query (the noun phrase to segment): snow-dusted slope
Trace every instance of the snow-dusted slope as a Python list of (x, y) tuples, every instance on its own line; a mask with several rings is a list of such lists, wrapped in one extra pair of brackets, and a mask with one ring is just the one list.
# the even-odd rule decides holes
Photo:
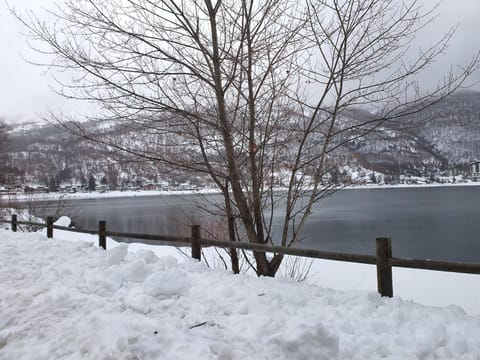
[[(332, 156), (338, 166), (347, 165), (355, 167), (358, 163), (365, 168), (397, 177), (400, 173), (420, 176), (429, 176), (444, 170), (468, 171), (466, 165), (472, 161), (480, 158), (480, 147), (477, 142), (480, 135), (480, 92), (459, 92), (420, 112), (392, 123), (388, 122), (365, 138), (362, 137), (337, 150)], [(55, 180), (59, 184), (85, 184), (90, 174), (94, 175), (98, 183), (104, 178), (110, 187), (125, 184), (137, 185), (165, 181), (183, 183), (188, 181), (202, 185), (210, 181), (209, 177), (197, 178), (182, 171), (173, 171), (157, 163), (139, 162), (115, 151), (106, 153), (101, 146), (67, 134), (51, 125), (14, 126), (10, 124), (10, 154), (14, 165), (19, 171), (15, 176), (16, 182), (23, 183), (44, 184)], [(87, 129), (95, 134), (110, 129), (114, 138), (139, 149), (157, 149), (161, 154), (166, 138), (164, 134), (157, 134), (149, 129), (141, 131), (135, 127), (135, 123), (118, 125), (108, 122), (99, 124), (92, 122), (87, 124)], [(359, 121), (367, 121), (372, 115), (359, 109), (341, 115), (336, 124), (341, 128), (346, 128)], [(182, 136), (170, 135), (168, 139), (168, 149), (172, 152), (174, 142), (179, 153), (195, 154), (195, 149)], [(209, 142), (211, 147), (217, 149), (218, 145), (215, 138), (211, 138)], [(284, 164), (288, 165), (290, 154), (284, 154), (285, 158)], [(345, 133), (352, 137), (360, 135), (354, 131)], [(321, 140), (314, 137), (312, 145)], [(338, 141), (345, 141), (342, 134)]]
[(438, 169), (459, 168), (472, 161), (480, 158), (480, 147), (478, 141), (480, 134), (480, 93), (472, 91), (462, 91), (454, 94), (426, 109), (396, 122), (385, 124), (385, 128), (380, 128), (378, 133), (372, 133), (368, 141), (359, 141), (349, 146), (349, 150), (355, 152), (361, 159), (362, 163), (370, 166), (375, 169), (393, 173), (401, 168), (411, 173), (419, 172), (424, 174), (433, 173)]
[(172, 256), (158, 257), (151, 251), (141, 250), (129, 252), (125, 244), (105, 252), (87, 242), (48, 240), (41, 234), (13, 233), (0, 229), (0, 359), (290, 359), (477, 359), (480, 352), (480, 317), (469, 316), (458, 307), (438, 308), (423, 306), (397, 298), (383, 299), (373, 292), (358, 291), (340, 292), (278, 279), (257, 278), (246, 275), (235, 276), (221, 270), (211, 270), (193, 260), (179, 261)]

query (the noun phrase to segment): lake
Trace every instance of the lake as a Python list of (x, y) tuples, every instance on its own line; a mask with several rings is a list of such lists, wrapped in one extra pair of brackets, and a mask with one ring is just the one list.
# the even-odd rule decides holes
[[(400, 257), (469, 262), (480, 262), (480, 186), (457, 186), (451, 187), (357, 189), (344, 190), (317, 203), (305, 229), (304, 238), (300, 246), (306, 248), (363, 254), (375, 254), (375, 237), (392, 237), (393, 256)], [(188, 234), (187, 225), (192, 222), (184, 218), (198, 218), (200, 212), (195, 210), (195, 203), (204, 203), (205, 199), (197, 195), (164, 195), (160, 196), (142, 196), (136, 197), (75, 200), (70, 215), (75, 223), (81, 228), (96, 229), (99, 220), (107, 220), (107, 228), (117, 231), (177, 235)]]

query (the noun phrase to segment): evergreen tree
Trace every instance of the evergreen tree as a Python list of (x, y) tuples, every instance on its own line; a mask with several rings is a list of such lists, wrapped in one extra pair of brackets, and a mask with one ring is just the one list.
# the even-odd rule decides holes
[(88, 185), (88, 191), (95, 191), (96, 187), (96, 183), (95, 179), (92, 174), (89, 176)]
[(107, 180), (106, 176), (103, 176), (100, 181), (101, 185), (106, 185), (108, 184), (108, 180)]
[(56, 177), (52, 176), (48, 178), (48, 191), (51, 192), (57, 192), (58, 190), (58, 185)]
[(117, 188), (119, 183), (118, 178), (118, 172), (113, 166), (109, 166), (107, 173), (108, 182), (113, 188)]
[(86, 187), (87, 185), (87, 181), (83, 173), (83, 171), (80, 175), (80, 183), (82, 187)]

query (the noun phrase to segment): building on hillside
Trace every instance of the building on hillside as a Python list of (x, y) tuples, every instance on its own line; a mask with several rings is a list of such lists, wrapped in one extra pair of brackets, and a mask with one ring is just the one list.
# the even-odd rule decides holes
[(24, 188), (24, 193), (46, 193), (49, 191), (48, 187), (42, 185), (38, 185), (36, 184), (34, 185), (25, 185)]
[(158, 188), (159, 187), (155, 184), (151, 183), (148, 183), (143, 185), (143, 190), (150, 191), (157, 190)]
[(470, 163), (470, 176), (473, 181), (480, 181), (480, 161), (477, 160)]

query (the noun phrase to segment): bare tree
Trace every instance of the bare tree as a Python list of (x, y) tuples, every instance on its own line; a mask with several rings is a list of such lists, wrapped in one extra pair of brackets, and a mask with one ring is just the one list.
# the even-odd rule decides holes
[[(5, 125), (0, 119), (0, 185), (4, 184), (6, 179), (7, 169), (7, 157), (6, 148), (7, 134)], [(0, 216), (3, 216), (3, 207), (5, 207), (5, 200), (2, 193), (0, 196)]]
[[(433, 90), (422, 91), (416, 79), (445, 49), (453, 33), (449, 31), (436, 43), (418, 51), (415, 57), (405, 61), (409, 43), (432, 17), (431, 11), (422, 9), (418, 1), (376, 0), (262, 0), (112, 0), (99, 2), (92, 0), (67, 0), (64, 6), (50, 11), (56, 22), (46, 23), (36, 14), (16, 15), (29, 30), (31, 43), (39, 52), (53, 55), (53, 68), (74, 70), (72, 82), (59, 82), (58, 91), (65, 96), (97, 103), (101, 109), (93, 120), (128, 124), (125, 135), (113, 134), (106, 129), (100, 134), (91, 133), (82, 122), (59, 115), (53, 116), (66, 130), (121, 151), (180, 170), (208, 175), (221, 191), (224, 201), (219, 211), (228, 222), (230, 240), (244, 238), (253, 243), (275, 243), (285, 247), (294, 246), (301, 240), (303, 228), (315, 202), (336, 189), (329, 174), (339, 148), (374, 131), (381, 131), (384, 122), (402, 119), (429, 106), (457, 89), (478, 66), (478, 55), (458, 70), (448, 72)], [(268, 258), (264, 252), (254, 252), (255, 268), (259, 275), (274, 276), (284, 258), (280, 253)], [(368, 118), (351, 116), (361, 106), (375, 107)], [(280, 182), (285, 191), (274, 191)]]
[(4, 184), (8, 179), (9, 167), (10, 167), (9, 160), (7, 145), (8, 145), (8, 133), (6, 125), (0, 119), (0, 184)]

